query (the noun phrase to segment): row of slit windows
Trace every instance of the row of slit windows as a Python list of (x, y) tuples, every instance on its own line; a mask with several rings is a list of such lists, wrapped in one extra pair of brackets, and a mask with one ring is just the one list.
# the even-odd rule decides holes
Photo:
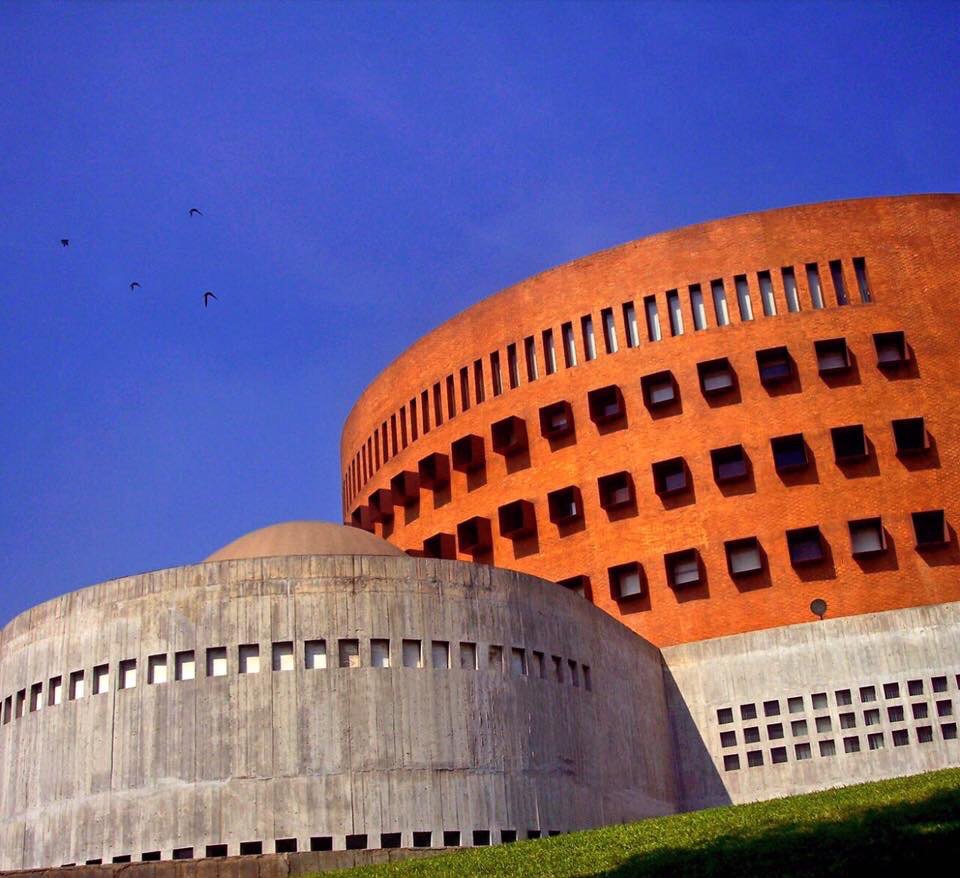
[[(368, 480), (391, 458), (431, 429), (471, 407), (485, 402), (487, 389), (484, 359), (479, 359), (423, 390), (381, 424), (356, 453), (344, 477), (342, 486), (344, 506), (350, 506)], [(806, 297), (801, 295), (796, 268), (786, 265), (779, 272), (781, 290), (775, 292), (773, 274), (768, 270), (757, 272), (752, 285), (747, 273), (733, 277), (733, 294), (740, 323), (754, 320), (756, 300), (764, 317), (777, 316), (783, 306), (789, 314), (802, 310), (803, 297), (814, 311), (828, 305), (819, 263), (804, 264), (801, 274), (806, 280)], [(586, 362), (596, 359), (600, 349), (592, 313), (579, 318), (580, 344), (578, 349), (574, 320), (561, 324), (558, 336), (552, 328), (543, 330), (539, 339), (544, 374), (556, 374), (561, 364), (568, 369), (578, 365), (580, 353)], [(532, 335), (505, 347), (505, 363), (499, 350), (489, 354), (489, 389), (494, 397), (520, 386), (523, 374), (528, 384), (540, 378), (537, 337)], [(635, 301), (627, 301), (618, 308), (609, 307), (600, 310), (599, 333), (605, 354), (618, 353), (622, 338), (628, 349), (641, 346), (641, 330)], [(721, 327), (732, 324), (727, 283), (721, 278), (710, 281), (705, 295), (701, 284), (690, 284), (686, 292), (693, 331), (708, 329), (708, 300), (712, 307), (714, 325)], [(644, 297), (640, 309), (645, 325), (646, 343), (659, 342), (663, 337), (657, 296)], [(665, 292), (667, 323), (671, 337), (683, 335), (686, 328), (680, 288)], [(827, 262), (836, 305), (850, 305), (851, 295), (842, 259)], [(852, 263), (856, 291), (862, 304), (873, 302), (865, 257), (854, 257)], [(618, 333), (617, 316), (623, 320)]]
[[(860, 753), (864, 742), (868, 750), (883, 750), (889, 741), (893, 747), (934, 742), (936, 732), (942, 741), (958, 740), (953, 698), (941, 696), (948, 692), (948, 676), (940, 675), (925, 681), (919, 678), (906, 681), (905, 687), (898, 682), (839, 689), (833, 693), (836, 718), (832, 715), (827, 691), (809, 695), (810, 710), (821, 713), (814, 716), (804, 715), (808, 708), (803, 694), (786, 698), (786, 717), (783, 716), (781, 699), (774, 699), (762, 702), (763, 725), (756, 702), (741, 704), (737, 712), (731, 707), (718, 708), (719, 740), (724, 771), (740, 770), (744, 760), (747, 767), (759, 767), (765, 764), (763, 749), (747, 749), (744, 754), (730, 749), (761, 746), (764, 731), (768, 743), (785, 740), (788, 731), (792, 739), (840, 733), (844, 754)], [(822, 757), (837, 755), (836, 738), (820, 738), (815, 741), (794, 741), (792, 745), (795, 761), (810, 759), (815, 751)], [(787, 762), (790, 745), (770, 746), (766, 755), (772, 765)], [(926, 700), (872, 707), (881, 697), (886, 702), (923, 697), (932, 696), (932, 702)], [(900, 725), (912, 721), (914, 728), (876, 728), (885, 722), (890, 725)], [(853, 703), (856, 698), (860, 703), (860, 716)], [(956, 685), (960, 689), (960, 675), (956, 675)], [(860, 726), (864, 728), (865, 737), (861, 737)]]
[[(435, 833), (430, 830), (412, 831), (407, 844), (413, 848), (432, 848), (437, 843), (444, 848), (468, 846), (480, 847), (500, 843), (514, 843), (521, 837), (516, 829), (476, 829), (466, 834), (458, 829)], [(193, 847), (173, 848), (169, 860), (187, 860), (199, 857), (220, 858), (232, 855), (251, 856), (267, 853), (263, 840), (241, 842), (232, 853), (228, 844), (206, 844), (201, 853)], [(344, 837), (344, 850), (397, 849), (403, 847), (404, 835), (401, 831), (379, 833), (379, 846), (375, 837), (365, 833), (349, 834)], [(329, 835), (310, 837), (308, 846), (301, 848), (298, 838), (289, 837), (274, 839), (273, 852), (278, 854), (295, 853), (300, 851), (323, 852), (334, 850), (334, 837)], [(531, 828), (525, 831), (524, 837), (529, 840), (562, 835), (562, 830)], [(105, 862), (128, 863), (133, 861), (132, 854), (119, 854), (109, 859), (93, 858), (85, 861), (83, 865), (100, 865)], [(140, 861), (147, 862), (165, 859), (160, 851), (150, 851), (140, 854)], [(64, 863), (63, 868), (76, 866), (76, 863)]]
[[(499, 644), (483, 644), (465, 641), (453, 645), (454, 656), (449, 641), (404, 638), (400, 642), (399, 656), (392, 650), (390, 638), (369, 639), (368, 664), (362, 661), (361, 642), (358, 638), (342, 638), (337, 641), (337, 666), (341, 668), (388, 667), (482, 670), (553, 680), (592, 691), (592, 668), (575, 660), (521, 647), (505, 648)], [(72, 701), (85, 697), (87, 676), (83, 669), (69, 673), (66, 694), (62, 674), (49, 679), (44, 700), (44, 685), (40, 681), (3, 699), (2, 724), (47, 706), (58, 706), (66, 699)], [(259, 673), (261, 669), (260, 644), (242, 644), (236, 650), (237, 672), (242, 675)], [(226, 677), (230, 671), (228, 647), (208, 647), (205, 656), (206, 677)], [(304, 642), (303, 667), (308, 671), (328, 668), (326, 640), (308, 640)], [(173, 653), (173, 681), (185, 681), (197, 678), (196, 653), (192, 649)], [(277, 673), (295, 670), (294, 642), (273, 642), (271, 650), (271, 669)], [(168, 654), (154, 654), (147, 658), (147, 683), (151, 685), (168, 683)], [(137, 687), (137, 659), (128, 659), (118, 662), (116, 685), (117, 690), (129, 690)], [(110, 690), (110, 664), (101, 664), (92, 668), (90, 694), (100, 695)]]
[[(486, 466), (486, 440), (481, 436), (471, 433), (452, 442), (449, 456), (436, 451), (419, 461), (417, 471), (403, 471), (392, 477), (389, 488), (378, 489), (351, 513), (350, 524), (372, 531), (375, 522), (392, 519), (394, 505), (408, 506), (418, 501), (421, 488), (436, 490), (449, 488), (452, 470), (468, 473), (482, 472)], [(680, 386), (671, 369), (641, 376), (640, 387), (645, 407), (659, 416), (680, 413)], [(586, 401), (590, 419), (602, 429), (626, 423), (627, 411), (623, 391), (618, 384), (589, 390)], [(696, 363), (700, 390), (708, 399), (716, 400), (738, 393), (738, 376), (728, 357)], [(576, 439), (576, 420), (571, 402), (562, 399), (538, 409), (540, 437), (552, 443)], [(491, 424), (491, 449), (509, 459), (528, 451), (530, 440), (526, 420), (516, 416), (509, 416)], [(755, 354), (760, 383), (769, 389), (793, 381), (797, 368), (787, 346), (759, 350)], [(875, 333), (873, 338), (878, 368), (889, 374), (913, 363), (913, 353), (902, 330)], [(854, 358), (845, 337), (816, 340), (813, 345), (819, 374), (829, 381), (853, 368)], [(830, 434), (837, 464), (846, 465), (866, 460), (872, 451), (862, 424), (833, 427)], [(932, 445), (922, 417), (892, 420), (893, 436), (898, 456), (920, 456), (930, 451)], [(774, 459), (778, 472), (804, 468), (811, 462), (801, 433), (772, 439)], [(717, 481), (731, 481), (749, 476), (748, 462), (740, 445), (711, 451)], [(681, 457), (654, 463), (656, 490), (659, 495), (687, 490), (690, 478)]]

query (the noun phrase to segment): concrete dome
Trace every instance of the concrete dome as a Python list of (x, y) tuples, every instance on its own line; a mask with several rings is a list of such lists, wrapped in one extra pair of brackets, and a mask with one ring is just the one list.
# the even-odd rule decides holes
[(206, 562), (292, 555), (358, 555), (389, 556), (404, 555), (402, 551), (376, 535), (357, 528), (321, 521), (293, 521), (276, 524), (249, 532), (221, 548), (206, 558)]

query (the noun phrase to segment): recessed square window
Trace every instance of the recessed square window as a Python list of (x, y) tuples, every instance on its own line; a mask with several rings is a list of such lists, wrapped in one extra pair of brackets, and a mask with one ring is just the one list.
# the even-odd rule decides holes
[(637, 561), (614, 566), (608, 569), (609, 583), (612, 596), (616, 599), (626, 599), (640, 596), (644, 594), (644, 580), (642, 567)]
[(460, 843), (461, 835), (459, 831), (451, 830), (445, 830), (442, 837), (444, 847), (459, 847)]
[(402, 666), (408, 668), (423, 668), (422, 651), (422, 644), (420, 639), (403, 639), (401, 643), (401, 656)]
[(896, 722), (898, 723), (904, 721), (904, 710), (902, 706), (898, 705), (888, 707), (888, 720), (892, 723)]
[(702, 583), (704, 576), (699, 551), (692, 548), (666, 554), (664, 558), (668, 584), (673, 588), (681, 588), (693, 586)]
[(756, 357), (761, 384), (765, 386), (775, 386), (791, 380), (794, 374), (794, 364), (787, 347), (781, 346), (757, 351)]
[(567, 524), (582, 519), (583, 515), (583, 510), (581, 494), (579, 487), (572, 485), (550, 492), (547, 496), (550, 521), (556, 524)]
[(686, 464), (682, 456), (670, 459), (656, 462), (652, 464), (652, 469), (655, 491), (659, 496), (666, 496), (683, 492), (689, 488), (689, 476)]
[(790, 560), (793, 566), (820, 562), (825, 558), (825, 552), (819, 526), (812, 526), (787, 531), (786, 536)]
[(747, 751), (747, 759), (748, 767), (759, 767), (763, 765), (763, 760), (762, 751), (759, 750)]
[(393, 477), (390, 482), (393, 504), (405, 507), (409, 506), (419, 499), (420, 478), (419, 473), (408, 470), (404, 470)]
[(874, 686), (865, 686), (860, 688), (859, 694), (861, 702), (872, 702), (876, 700), (876, 690)]
[(176, 681), (184, 681), (196, 679), (196, 663), (194, 650), (177, 652), (175, 656), (174, 669)]
[(748, 703), (740, 706), (740, 711), (741, 719), (746, 720), (751, 720), (756, 719), (757, 715), (756, 705), (753, 703)]
[(812, 756), (811, 745), (807, 742), (795, 744), (795, 756), (798, 761), (809, 760)]
[(815, 721), (817, 733), (823, 733), (832, 731), (832, 719), (828, 716), (818, 716)]
[(835, 699), (838, 706), (852, 705), (852, 699), (851, 690), (847, 689), (835, 690)]
[(739, 770), (740, 764), (739, 756), (736, 754), (725, 754), (723, 757), (724, 770), (727, 771)]
[(874, 333), (873, 339), (877, 355), (877, 365), (882, 369), (894, 369), (906, 363), (910, 358), (909, 351), (903, 331), (891, 331), (891, 332)]
[(884, 748), (884, 737), (882, 732), (878, 732), (867, 735), (869, 750), (878, 750)]
[(846, 712), (839, 715), (841, 729), (847, 729), (856, 727), (856, 714), (852, 712)]
[(771, 760), (773, 764), (780, 764), (788, 762), (787, 755), (787, 751), (785, 747), (776, 747), (771, 749)]
[(836, 747), (833, 739), (819, 741), (819, 751), (821, 757), (836, 756)]
[(359, 640), (354, 638), (345, 638), (338, 641), (338, 667), (354, 669), (361, 667), (359, 647)]
[(908, 731), (905, 729), (899, 729), (892, 732), (892, 739), (895, 747), (904, 746), (909, 743)]
[(918, 696), (923, 695), (924, 691), (923, 679), (915, 679), (913, 680), (909, 680), (907, 685), (908, 689), (908, 694), (911, 696)]
[(780, 704), (778, 700), (769, 700), (764, 702), (764, 716), (768, 717), (775, 716), (779, 716), (781, 712), (780, 709)]
[(874, 708), (865, 710), (863, 715), (864, 719), (864, 725), (868, 726), (880, 724), (880, 716), (879, 709)]
[(367, 506), (374, 521), (388, 521), (392, 519), (394, 514), (393, 509), (393, 497), (392, 490), (382, 488), (376, 490), (369, 495)]
[(744, 479), (749, 475), (749, 460), (742, 445), (734, 445), (711, 450), (711, 458), (715, 480), (719, 483), (732, 482)]
[(588, 598), (590, 591), (590, 578), (585, 575), (577, 575), (557, 581), (557, 584), (575, 593), (584, 598)]
[(421, 487), (432, 490), (442, 489), (450, 483), (450, 460), (448, 455), (436, 452), (421, 459), (418, 464), (418, 474)]
[(326, 641), (322, 639), (312, 639), (305, 641), (304, 649), (304, 665), (306, 670), (317, 670), (326, 668), (327, 664)]
[(641, 387), (645, 404), (649, 409), (653, 409), (668, 406), (679, 400), (679, 390), (671, 371), (666, 370), (641, 377)]
[(752, 744), (760, 742), (760, 733), (759, 728), (755, 726), (745, 728), (743, 731), (744, 735), (744, 742), (747, 744)]
[(432, 845), (432, 831), (413, 831), (413, 848), (430, 848)]
[(916, 540), (916, 548), (922, 548), (935, 547), (947, 544), (949, 540), (944, 513), (943, 509), (911, 513)]
[(728, 359), (724, 357), (698, 363), (697, 368), (700, 385), (702, 393), (707, 396), (720, 395), (734, 390), (737, 384), (736, 375)]
[(773, 740), (783, 739), (784, 735), (784, 731), (782, 723), (771, 723), (766, 726), (768, 739)]
[(549, 440), (557, 439), (573, 433), (575, 424), (572, 408), (568, 401), (559, 401), (540, 408), (539, 412), (540, 430), (543, 437)]
[(900, 697), (899, 683), (895, 682), (890, 682), (883, 685), (883, 693), (885, 699), (896, 699)]
[(732, 723), (734, 718), (732, 708), (726, 707), (728, 708), (721, 708), (717, 710), (717, 717), (718, 723), (722, 725)]
[(381, 833), (380, 838), (380, 849), (399, 849), (402, 845), (402, 834), (399, 832), (390, 832), (388, 833)]
[(456, 538), (453, 534), (445, 533), (438, 533), (424, 540), (423, 545), (423, 551), (424, 557), (437, 559), (456, 560)]
[(606, 510), (619, 509), (633, 505), (635, 497), (633, 480), (630, 472), (621, 471), (603, 476), (598, 478), (598, 488), (601, 507)]
[(238, 659), (239, 673), (242, 675), (259, 673), (260, 669), (259, 646), (256, 644), (243, 644), (238, 647)]
[(531, 535), (536, 531), (536, 521), (534, 505), (530, 500), (516, 500), (498, 507), (498, 518), (500, 534), (505, 538), (512, 539), (517, 539)]
[(740, 539), (728, 541), (724, 544), (725, 548), (729, 572), (734, 577), (746, 576), (758, 573), (763, 570), (763, 561), (760, 544), (756, 537), (748, 537)]
[(918, 743), (930, 743), (933, 739), (933, 732), (931, 726), (919, 726), (916, 730)]
[(462, 472), (472, 472), (481, 469), (485, 463), (484, 439), (476, 434), (469, 434), (454, 441), (451, 446), (451, 461), (453, 469)]
[(492, 546), (492, 529), (490, 520), (479, 515), (457, 524), (457, 543), (461, 553), (474, 555), (489, 551)]
[(815, 351), (818, 367), (820, 374), (829, 375), (841, 373), (851, 368), (851, 361), (847, 344), (844, 337), (830, 339), (820, 340), (814, 342)]
[(857, 424), (848, 426), (831, 428), (831, 437), (836, 463), (844, 463), (862, 460), (867, 457), (868, 453), (865, 433), (862, 425)]
[(369, 508), (365, 505), (361, 505), (354, 509), (351, 514), (350, 521), (351, 526), (356, 528), (373, 532), (373, 517)]
[(345, 836), (345, 850), (366, 850), (368, 847), (368, 838), (367, 834), (351, 834)]
[(940, 726), (942, 736), (944, 740), (953, 740), (957, 739), (957, 727), (956, 723), (945, 723)]
[(786, 472), (805, 468), (809, 463), (806, 444), (801, 433), (771, 438), (771, 445), (775, 467), (778, 472)]
[(953, 715), (953, 707), (951, 699), (944, 699), (936, 702), (938, 717), (945, 717)]
[(390, 640), (387, 638), (371, 638), (370, 643), (370, 666), (374, 668), (388, 668), (391, 666), (390, 653)]
[(525, 419), (515, 416), (509, 416), (494, 423), (491, 427), (492, 449), (497, 453), (508, 456), (520, 453), (528, 449), (528, 437)]
[(911, 704), (911, 711), (914, 719), (924, 719), (928, 718), (929, 712), (928, 705), (923, 702), (919, 702)]
[(928, 435), (923, 417), (916, 417), (895, 420), (891, 421), (897, 455), (906, 456), (922, 454), (930, 449), (930, 444)]
[(790, 714), (803, 712), (804, 708), (804, 701), (802, 696), (794, 696), (788, 698), (788, 710)]
[(946, 676), (938, 676), (931, 679), (931, 683), (932, 691), (936, 693), (947, 691), (947, 680)]
[(802, 719), (791, 721), (791, 732), (794, 737), (806, 736), (808, 733), (807, 721)]
[(883, 553), (887, 547), (885, 532), (880, 517), (849, 521), (848, 524), (850, 533), (852, 554), (856, 557), (863, 557)]
[(208, 677), (222, 677), (227, 675), (227, 651), (226, 647), (213, 647), (206, 650), (206, 673)]
[(737, 742), (736, 739), (736, 732), (732, 730), (722, 731), (720, 738), (722, 747), (728, 747), (735, 746)]
[(614, 384), (588, 391), (588, 407), (591, 419), (598, 424), (610, 423), (624, 417), (626, 413), (625, 404), (620, 386)]
[(828, 705), (828, 701), (826, 693), (815, 693), (811, 695), (811, 702), (813, 710), (820, 710), (827, 709)]
[(431, 666), (433, 669), (442, 670), (450, 668), (450, 649), (448, 641), (433, 640), (431, 644)]
[(118, 684), (118, 688), (122, 690), (135, 688), (137, 683), (137, 664), (136, 659), (123, 660), (119, 663)]
[(860, 740), (857, 736), (850, 736), (843, 739), (844, 747), (844, 753), (849, 754), (857, 753), (861, 751)]

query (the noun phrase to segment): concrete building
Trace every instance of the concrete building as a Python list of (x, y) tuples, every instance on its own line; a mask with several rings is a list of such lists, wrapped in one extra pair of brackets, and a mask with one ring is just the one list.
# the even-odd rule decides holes
[(418, 342), (365, 391), (344, 426), (342, 453), (345, 526), (296, 521), (249, 533), (197, 564), (128, 577), (78, 590), (29, 610), (0, 630), (0, 869), (285, 852), (484, 845), (960, 764), (960, 590), (955, 525), (960, 484), (955, 348), (960, 274), (960, 196), (925, 196), (840, 202), (719, 221), (627, 244), (533, 278), (470, 309)]

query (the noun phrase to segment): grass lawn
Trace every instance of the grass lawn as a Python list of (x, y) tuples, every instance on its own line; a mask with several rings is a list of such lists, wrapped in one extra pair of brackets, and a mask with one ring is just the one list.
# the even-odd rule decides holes
[(753, 804), (723, 807), (532, 841), (465, 850), (429, 858), (327, 873), (351, 878), (397, 876), (623, 876), (735, 876), (765, 875), (792, 876), (868, 874), (880, 878), (892, 871), (942, 864), (939, 869), (956, 875), (960, 853), (960, 768)]

